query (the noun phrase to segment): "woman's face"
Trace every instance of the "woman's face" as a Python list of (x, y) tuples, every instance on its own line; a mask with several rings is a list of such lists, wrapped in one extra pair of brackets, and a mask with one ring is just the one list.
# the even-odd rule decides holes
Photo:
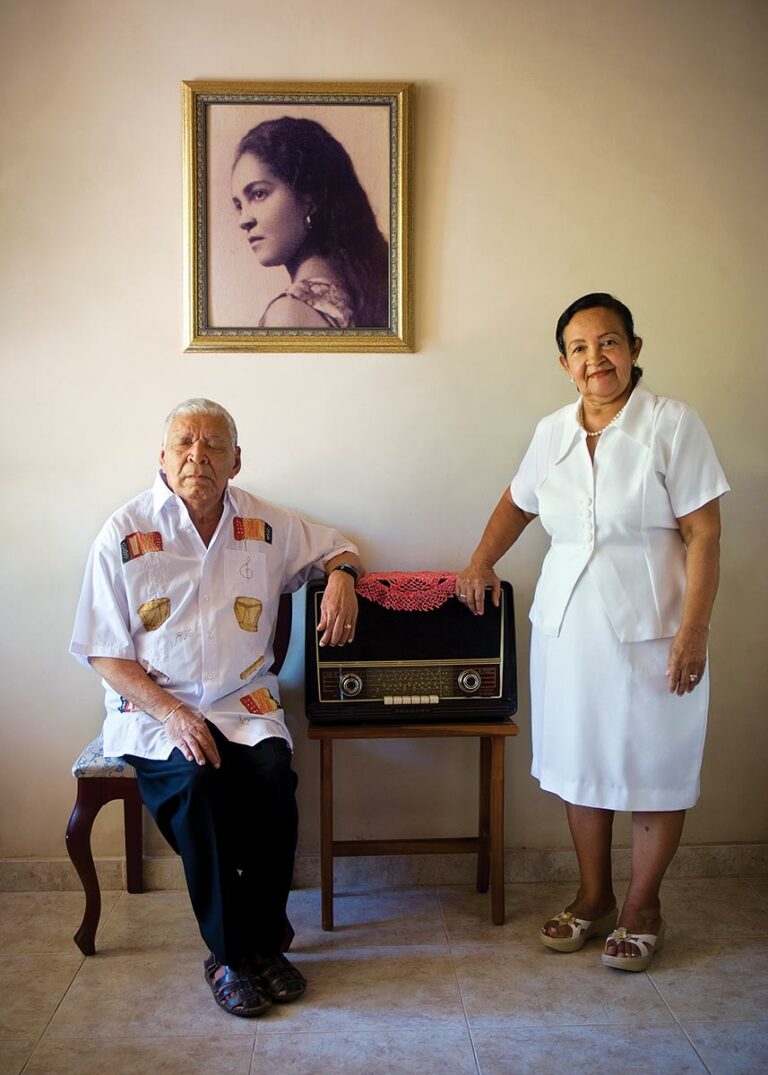
[(565, 354), (560, 355), (561, 365), (574, 380), (579, 392), (588, 402), (609, 403), (621, 397), (630, 388), (632, 367), (640, 352), (642, 341), (638, 337), (631, 343), (626, 334), (621, 317), (617, 312), (601, 307), (594, 307), (576, 313), (564, 330)]
[(278, 178), (262, 160), (250, 154), (244, 154), (235, 165), (232, 176), (233, 204), (239, 216), (239, 227), (244, 231), (251, 248), (263, 266), (277, 266), (293, 260), (306, 241), (308, 232), (305, 223), (308, 205), (297, 196), (286, 182)]

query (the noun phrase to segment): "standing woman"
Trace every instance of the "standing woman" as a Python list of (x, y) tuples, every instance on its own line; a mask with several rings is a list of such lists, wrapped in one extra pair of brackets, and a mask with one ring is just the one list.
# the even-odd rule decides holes
[(284, 265), (290, 276), (290, 285), (269, 303), (259, 322), (259, 327), (343, 328), (352, 327), (382, 328), (389, 324), (388, 293), (389, 269), (388, 245), (376, 223), (375, 216), (345, 148), (318, 123), (311, 120), (287, 117), (263, 122), (250, 130), (237, 146), (232, 174), (233, 202), (241, 228), (260, 263), (268, 267)]
[[(681, 837), (685, 813), (697, 800), (708, 703), (707, 634), (719, 576), (720, 498), (729, 488), (703, 423), (688, 406), (640, 388), (640, 347), (629, 308), (612, 296), (601, 292), (580, 297), (559, 318), (556, 334), (560, 362), (581, 398), (540, 421), (519, 470), (494, 511), (469, 565), (457, 578), (457, 595), (478, 615), (483, 611), (486, 586), (497, 604), (500, 583), (492, 567), (537, 515), (553, 541), (544, 561), (531, 612), (532, 772), (543, 788), (563, 798), (580, 869), (580, 884), (574, 900), (540, 929), (540, 941), (556, 951), (576, 952), (590, 936), (607, 936), (603, 963), (629, 972), (646, 969), (665, 936), (658, 890)], [(617, 910), (611, 871), (612, 824), (615, 810), (632, 811), (631, 879), (621, 912)]]

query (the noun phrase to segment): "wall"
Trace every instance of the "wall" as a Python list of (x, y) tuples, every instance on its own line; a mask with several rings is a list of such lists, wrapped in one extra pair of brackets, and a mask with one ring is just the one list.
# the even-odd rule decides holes
[[(765, 421), (764, 293), (766, 274), (766, 6), (759, 0), (640, 0), (526, 3), (521, 0), (390, 0), (386, 3), (310, 2), (9, 0), (2, 13), (3, 139), (3, 558), (2, 855), (41, 857), (63, 855), (63, 830), (73, 798), (70, 762), (100, 724), (100, 688), (65, 652), (88, 545), (107, 513), (151, 482), (163, 415), (181, 398), (205, 394), (231, 408), (241, 428), (244, 463), (240, 483), (317, 520), (332, 521), (359, 541), (367, 564), (380, 568), (458, 568), (464, 563), (540, 416), (570, 400), (570, 386), (554, 358), (553, 322), (571, 298), (604, 288), (621, 295), (635, 311), (648, 387), (694, 405), (705, 418), (735, 490), (724, 502), (723, 577), (711, 641), (713, 689), (702, 798), (685, 831), (690, 843), (765, 840), (764, 759), (765, 755)], [(185, 355), (181, 349), (181, 80), (194, 79), (408, 79), (417, 83), (415, 252), (418, 353), (409, 356)], [(473, 745), (343, 744), (337, 755), (340, 835), (415, 835), (469, 829), (475, 806)], [(516, 588), (521, 676), (520, 737), (508, 746), (507, 843), (537, 847), (567, 845), (560, 806), (528, 776), (527, 610), (545, 542), (533, 526), (500, 567)], [(317, 751), (304, 739), (299, 642), (285, 673), (301, 779), (302, 849), (317, 848)], [(100, 854), (120, 853), (119, 816), (112, 811), (99, 825), (95, 846)]]

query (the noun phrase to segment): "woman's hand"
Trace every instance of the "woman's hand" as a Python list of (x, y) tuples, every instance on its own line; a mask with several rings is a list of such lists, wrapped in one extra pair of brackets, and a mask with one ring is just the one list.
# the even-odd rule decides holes
[(181, 706), (168, 720), (164, 726), (173, 745), (179, 749), (187, 760), (203, 765), (209, 760), (216, 769), (220, 767), (220, 756), (211, 732), (202, 716), (186, 706)]
[(486, 586), (491, 589), (491, 601), (498, 608), (500, 601), (501, 583), (492, 566), (486, 562), (473, 560), (465, 569), (458, 574), (456, 584), (456, 595), (461, 602), (466, 604), (468, 609), (476, 615), (482, 615), (485, 607)]
[(674, 637), (670, 646), (668, 666), (666, 673), (668, 681), (668, 691), (680, 695), (692, 692), (700, 682), (706, 666), (708, 627), (681, 628)]
[(319, 640), (319, 646), (340, 645), (353, 640), (355, 636), (355, 627), (358, 615), (358, 606), (355, 591), (355, 581), (351, 575), (343, 571), (330, 571), (326, 586), (321, 603), (321, 614), (317, 629), (323, 632)]

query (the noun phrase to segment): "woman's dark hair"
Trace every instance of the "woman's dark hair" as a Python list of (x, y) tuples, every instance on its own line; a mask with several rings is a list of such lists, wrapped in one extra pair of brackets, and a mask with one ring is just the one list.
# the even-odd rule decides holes
[(320, 255), (328, 259), (351, 298), (355, 323), (359, 327), (387, 327), (389, 323), (388, 287), (389, 283), (389, 261), (388, 244), (378, 227), (367, 196), (358, 179), (347, 151), (322, 125), (312, 120), (284, 117), (261, 123), (249, 131), (238, 144), (234, 165), (247, 153), (260, 159), (297, 194), (310, 202), (312, 248)]
[[(564, 330), (576, 314), (586, 309), (603, 308), (616, 312), (620, 317), (630, 345), (634, 344), (636, 337), (632, 313), (626, 305), (615, 297), (607, 293), (590, 293), (576, 300), (568, 306), (558, 320), (556, 328), (556, 340), (560, 355), (565, 355)], [(643, 375), (642, 367), (634, 365), (631, 374), (633, 387)]]

